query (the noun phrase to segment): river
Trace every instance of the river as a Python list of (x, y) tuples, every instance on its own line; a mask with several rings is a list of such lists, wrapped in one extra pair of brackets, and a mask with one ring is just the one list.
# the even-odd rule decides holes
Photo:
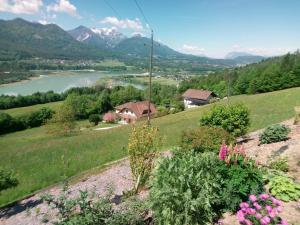
[[(60, 93), (65, 91), (73, 87), (78, 87), (91, 86), (95, 84), (99, 80), (103, 79), (107, 79), (108, 77), (119, 76), (122, 74), (117, 72), (93, 71), (59, 71), (51, 72), (41, 71), (37, 76), (32, 79), (24, 81), (2, 85), (0, 87), (0, 94), (11, 95), (27, 95), (31, 94), (35, 92), (45, 92), (51, 90), (55, 92)], [(125, 86), (129, 84), (118, 80), (116, 84)], [(143, 88), (142, 85), (133, 85), (138, 88)]]

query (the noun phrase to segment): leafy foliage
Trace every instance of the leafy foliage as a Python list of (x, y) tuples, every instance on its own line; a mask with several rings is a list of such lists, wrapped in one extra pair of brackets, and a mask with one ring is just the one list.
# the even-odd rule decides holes
[(248, 108), (245, 106), (241, 104), (238, 104), (234, 105), (222, 105), (214, 106), (210, 112), (205, 115), (202, 116), (200, 120), (200, 124), (205, 126), (218, 127), (222, 128), (236, 137), (239, 136), (246, 134), (247, 131), (250, 125), (249, 112)]
[(94, 124), (95, 125), (99, 125), (97, 124), (101, 121), (101, 117), (97, 114), (91, 114), (89, 117), (89, 122)]
[(155, 159), (159, 151), (161, 142), (158, 136), (158, 129), (154, 127), (147, 126), (146, 124), (141, 127), (137, 127), (133, 126), (131, 134), (128, 145), (128, 151), (131, 171), (134, 179), (136, 183), (135, 190), (138, 191), (140, 185), (144, 185), (148, 179), (152, 170), (154, 166)]
[(220, 196), (223, 181), (221, 171), (224, 164), (219, 160), (215, 154), (211, 153), (204, 153), (200, 157), (194, 154), (182, 154), (174, 156), (170, 158), (164, 158), (159, 165), (155, 172), (154, 176), (153, 185), (150, 193), (151, 207), (154, 212), (155, 221), (159, 224), (172, 224), (176, 225), (187, 224), (205, 224), (214, 220), (220, 212), (220, 207), (222, 204), (222, 200)]
[(278, 171), (288, 172), (289, 170), (288, 160), (287, 157), (278, 157), (274, 159), (269, 163), (269, 168), (271, 169), (280, 170)]
[(204, 152), (213, 152), (217, 153), (219, 150), (219, 146), (224, 142), (228, 144), (232, 144), (235, 140), (233, 136), (231, 135), (226, 131), (221, 128), (218, 128), (203, 126), (193, 129), (185, 130), (182, 135), (180, 147), (181, 147), (183, 151), (190, 151), (192, 150), (199, 153)]
[(226, 163), (227, 167), (223, 175), (224, 179), (224, 187), (222, 195), (225, 203), (225, 208), (228, 210), (233, 211), (237, 209), (239, 203), (246, 200), (249, 194), (257, 194), (263, 192), (263, 179), (261, 169), (257, 168), (254, 161), (246, 156), (243, 146), (238, 146), (236, 145), (233, 149), (231, 145), (229, 147), (224, 144), (220, 147), (219, 158)]
[(1, 168), (0, 169), (0, 193), (4, 190), (18, 185), (18, 181), (14, 175), (12, 171), (5, 170)]
[(277, 215), (282, 211), (281, 202), (275, 198), (266, 194), (260, 194), (259, 196), (257, 195), (250, 195), (249, 198), (248, 202), (242, 202), (240, 205), (240, 209), (237, 213), (238, 221), (239, 219), (240, 224), (244, 224), (265, 225), (269, 224), (272, 225), (287, 225), (287, 222)]
[(60, 225), (96, 225), (94, 224), (113, 225), (121, 224), (124, 225), (140, 225), (147, 224), (143, 217), (143, 216), (146, 211), (146, 206), (147, 204), (135, 198), (131, 198), (117, 207), (113, 204), (111, 200), (113, 196), (111, 192), (108, 193), (104, 196), (99, 198), (95, 198), (95, 195), (86, 191), (80, 191), (80, 196), (72, 199), (68, 196), (67, 189), (64, 189), (61, 193), (59, 197), (55, 198), (54, 196), (47, 194), (42, 196), (42, 200), (48, 203), (50, 206), (58, 211), (58, 220), (53, 224)]
[(284, 125), (279, 124), (275, 124), (275, 125), (268, 126), (264, 131), (259, 137), (260, 143), (263, 144), (267, 144), (276, 142), (283, 141), (288, 139), (288, 134), (290, 131), (290, 129)]
[(294, 200), (298, 200), (300, 197), (300, 184), (296, 183), (290, 178), (285, 175), (276, 175), (270, 178), (269, 187), (271, 193), (277, 198), (286, 202)]

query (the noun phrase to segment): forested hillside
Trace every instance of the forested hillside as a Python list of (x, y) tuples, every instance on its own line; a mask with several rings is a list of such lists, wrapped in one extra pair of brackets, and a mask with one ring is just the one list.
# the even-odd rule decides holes
[(191, 80), (183, 81), (180, 87), (180, 91), (182, 92), (189, 88), (200, 88), (212, 90), (220, 96), (223, 97), (227, 95), (228, 89), (231, 95), (248, 94), (262, 93), (294, 87), (300, 86), (300, 53), (298, 50), (297, 52), (283, 56), (266, 59), (259, 63), (252, 64), (242, 67), (232, 69), (228, 69), (205, 76), (191, 78)]

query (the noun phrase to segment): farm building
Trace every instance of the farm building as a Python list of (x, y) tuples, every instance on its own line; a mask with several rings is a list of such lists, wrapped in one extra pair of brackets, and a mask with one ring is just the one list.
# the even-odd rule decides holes
[(183, 95), (185, 108), (190, 108), (202, 105), (208, 104), (212, 98), (217, 97), (213, 92), (207, 90), (189, 89), (183, 93)]
[[(142, 101), (138, 102), (129, 102), (115, 107), (116, 111), (116, 112), (121, 120), (121, 123), (126, 123), (124, 124), (130, 123), (134, 123), (138, 120), (144, 117), (147, 117), (148, 113), (148, 101)], [(150, 114), (152, 115), (156, 113), (156, 109), (155, 105), (151, 103), (150, 106)]]

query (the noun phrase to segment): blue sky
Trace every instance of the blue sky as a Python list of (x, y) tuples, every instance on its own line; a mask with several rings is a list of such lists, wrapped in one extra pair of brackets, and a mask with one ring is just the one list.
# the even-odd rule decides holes
[[(154, 31), (155, 39), (177, 50), (188, 53), (220, 58), (232, 51), (240, 51), (269, 56), (282, 54), (300, 48), (300, 0), (159, 0), (137, 0), (143, 9), (150, 24)], [(135, 33), (141, 33), (148, 36), (149, 32), (145, 21), (132, 0), (106, 0), (115, 10), (111, 9), (104, 0), (0, 0), (0, 19), (9, 19), (20, 17), (32, 21), (38, 21), (42, 23), (55, 23), (65, 29), (71, 29), (81, 25), (93, 28), (115, 28), (129, 36)]]

